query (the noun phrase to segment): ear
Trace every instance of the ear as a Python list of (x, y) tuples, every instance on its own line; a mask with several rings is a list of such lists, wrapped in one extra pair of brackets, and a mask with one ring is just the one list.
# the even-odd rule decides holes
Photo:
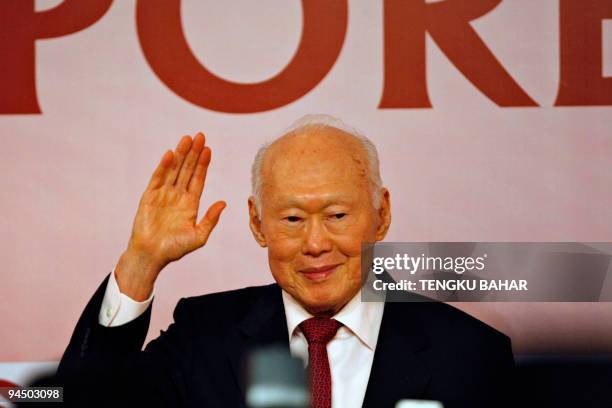
[(391, 223), (391, 216), (390, 193), (386, 188), (382, 188), (380, 207), (377, 211), (378, 211), (379, 218), (380, 222), (376, 232), (376, 241), (380, 241), (383, 240), (387, 233)]
[(249, 218), (249, 225), (253, 235), (258, 244), (262, 247), (267, 247), (267, 242), (263, 233), (261, 225), (261, 220), (257, 212), (254, 196), (250, 196), (248, 200)]

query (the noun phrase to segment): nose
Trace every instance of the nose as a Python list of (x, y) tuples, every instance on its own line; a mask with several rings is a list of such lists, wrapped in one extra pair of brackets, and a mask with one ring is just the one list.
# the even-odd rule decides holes
[(332, 251), (332, 240), (322, 220), (318, 219), (316, 216), (307, 221), (303, 243), (302, 254), (317, 257), (324, 253)]

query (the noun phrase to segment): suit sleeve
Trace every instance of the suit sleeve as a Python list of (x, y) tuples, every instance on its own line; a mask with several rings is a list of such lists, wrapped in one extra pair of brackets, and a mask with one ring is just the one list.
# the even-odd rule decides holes
[(148, 299), (140, 302), (134, 300), (121, 292), (116, 281), (114, 271), (109, 276), (98, 319), (99, 323), (104, 326), (120, 326), (134, 320), (143, 314), (149, 307), (153, 299), (154, 293), (151, 294)]
[(106, 278), (87, 305), (78, 322), (57, 371), (57, 382), (64, 387), (64, 401), (71, 406), (86, 406), (94, 401), (102, 405), (115, 403), (124, 403), (138, 405), (173, 406), (182, 405), (185, 396), (186, 380), (185, 373), (189, 371), (192, 351), (192, 318), (185, 301), (181, 299), (174, 312), (174, 323), (142, 351), (142, 347), (147, 334), (151, 312), (151, 306), (135, 320), (120, 326), (108, 327), (99, 324), (98, 318), (108, 279)]

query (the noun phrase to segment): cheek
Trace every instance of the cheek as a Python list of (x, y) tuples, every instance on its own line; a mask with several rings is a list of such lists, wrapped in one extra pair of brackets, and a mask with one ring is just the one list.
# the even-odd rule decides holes
[(295, 232), (289, 231), (276, 224), (263, 222), (262, 229), (267, 240), (268, 254), (270, 261), (281, 262), (288, 262), (293, 259), (300, 248), (300, 241), (299, 237)]
[(347, 259), (348, 277), (351, 281), (356, 280), (361, 280), (361, 262), (362, 244), (365, 242), (375, 242), (375, 228), (372, 228), (373, 223), (368, 219), (362, 219), (341, 233), (335, 236), (335, 240), (338, 251), (342, 253)]
[(283, 238), (272, 239), (268, 241), (268, 259), (269, 267), (273, 277), (280, 285), (285, 290), (294, 295), (299, 283), (296, 278), (294, 263), (300, 252), (299, 240)]
[(338, 249), (342, 254), (349, 258), (359, 257), (361, 253), (361, 248), (362, 242), (361, 238), (356, 238), (349, 234), (336, 237), (335, 242)]
[(279, 237), (268, 241), (268, 254), (271, 262), (280, 263), (288, 263), (292, 262), (300, 251), (300, 240), (294, 238), (284, 237)]
[(334, 238), (337, 247), (346, 257), (360, 257), (362, 248), (362, 244), (366, 242), (371, 243), (376, 241), (375, 236), (376, 228), (373, 228), (373, 222), (368, 219), (361, 219), (353, 225), (348, 225), (345, 229), (337, 231)]

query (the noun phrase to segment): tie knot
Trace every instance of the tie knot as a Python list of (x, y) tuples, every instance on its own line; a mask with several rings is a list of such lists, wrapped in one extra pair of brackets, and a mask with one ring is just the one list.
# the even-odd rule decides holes
[(343, 324), (333, 319), (321, 317), (314, 317), (304, 321), (299, 325), (309, 345), (314, 343), (323, 344), (327, 344), (335, 335), (337, 331)]

